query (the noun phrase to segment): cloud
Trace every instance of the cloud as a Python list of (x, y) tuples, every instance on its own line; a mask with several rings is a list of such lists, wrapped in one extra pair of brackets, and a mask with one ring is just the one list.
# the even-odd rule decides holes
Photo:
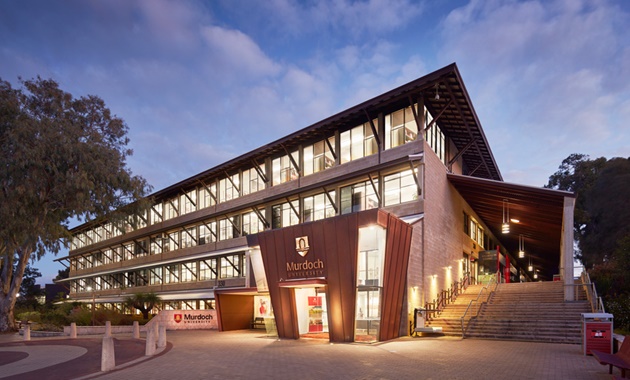
[[(619, 111), (621, 104), (630, 99), (630, 72), (627, 68), (630, 33), (626, 26), (630, 15), (616, 3), (604, 0), (596, 1), (484, 1), (472, 0), (465, 6), (452, 10), (441, 24), (443, 47), (439, 53), (442, 61), (457, 61), (494, 152), (502, 166), (518, 167), (520, 171), (530, 173), (531, 180), (538, 184), (542, 176), (546, 177), (552, 173), (539, 174), (534, 162), (541, 157), (550, 157), (558, 163), (571, 153), (578, 152), (594, 155), (606, 155), (605, 145), (612, 150), (618, 149), (620, 143), (614, 136), (622, 126)], [(520, 146), (524, 136), (538, 143), (515, 161), (515, 146)]]

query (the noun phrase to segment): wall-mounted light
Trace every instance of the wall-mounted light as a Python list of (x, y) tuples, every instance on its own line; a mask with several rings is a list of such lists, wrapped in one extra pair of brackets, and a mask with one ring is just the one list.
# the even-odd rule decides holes
[(502, 227), (501, 229), (503, 234), (506, 234), (510, 232), (509, 219), (509, 203), (506, 198), (505, 200), (504, 198), (502, 207), (503, 211), (502, 223)]
[(525, 257), (524, 242), (524, 237), (521, 233), (519, 236), (519, 250), (518, 255), (519, 253), (519, 258), (523, 258)]

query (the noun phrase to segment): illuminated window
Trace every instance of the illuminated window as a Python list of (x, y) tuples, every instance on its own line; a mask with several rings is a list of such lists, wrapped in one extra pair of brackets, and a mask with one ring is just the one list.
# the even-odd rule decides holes
[(194, 226), (190, 227), (186, 227), (181, 233), (181, 248), (191, 247), (197, 245), (196, 240), (197, 242), (196, 232), (196, 228), (197, 227)]
[(206, 259), (199, 262), (199, 280), (202, 281), (208, 280), (212, 280), (217, 278), (217, 259)]
[[(303, 198), (303, 218), (304, 222), (314, 221), (335, 216), (335, 210), (327, 195), (323, 193), (308, 197)], [(331, 199), (335, 199), (335, 192), (331, 191), (329, 194)]]
[(410, 106), (385, 116), (385, 148), (388, 149), (416, 140), (418, 131), (413, 112)]
[(240, 183), (238, 173), (230, 176), (219, 181), (219, 202), (225, 202), (239, 197), (239, 183)]
[[(260, 232), (264, 230), (264, 223), (256, 213), (254, 211), (247, 213), (242, 215), (243, 226), (243, 235), (254, 234)], [(265, 209), (259, 211), (264, 218), (265, 213)]]
[(153, 205), (150, 210), (150, 223), (153, 224), (161, 223), (163, 219), (162, 206), (161, 202), (157, 204)]
[(201, 209), (215, 205), (216, 203), (215, 201), (217, 192), (216, 190), (216, 186), (213, 182), (210, 186), (200, 188), (199, 193), (198, 202), (199, 200), (199, 205), (198, 209)]
[(179, 202), (178, 198), (174, 198), (169, 200), (164, 203), (164, 219), (167, 220), (179, 216)]
[[(256, 192), (265, 189), (265, 184), (263, 179), (255, 168), (251, 168), (242, 172), (243, 181), (242, 182), (242, 194), (244, 195)], [(264, 166), (258, 167), (262, 173), (265, 174), (265, 170)]]
[[(370, 123), (364, 123), (349, 130), (341, 133), (340, 138), (341, 149), (340, 156), (342, 164), (350, 161), (377, 153), (378, 147)], [(378, 130), (378, 120), (374, 118), (373, 122), (376, 129)]]
[(197, 262), (185, 262), (187, 263), (182, 263), (181, 268), (181, 282), (189, 282), (196, 281), (197, 277)]
[(291, 201), (291, 205), (287, 202), (282, 204), (273, 206), (272, 209), (272, 228), (280, 228), (299, 224), (299, 219), (298, 215), (299, 211), (299, 203), (296, 199), (295, 201)]
[(225, 256), (220, 258), (220, 278), (227, 278), (240, 277), (242, 272), (241, 267), (241, 259), (242, 255), (237, 254), (233, 255)]
[(188, 192), (180, 196), (181, 212), (182, 216), (183, 215), (197, 210), (197, 193), (196, 189)]
[[(284, 155), (273, 160), (272, 163), (272, 171), (273, 175), (272, 180), (272, 185), (276, 185), (297, 179), (298, 177), (298, 172), (288, 155)], [(291, 156), (296, 163), (299, 162), (299, 156), (297, 151), (291, 153)]]
[(335, 141), (334, 136), (327, 139), (331, 146), (324, 140), (318, 142), (312, 145), (305, 146), (303, 149), (304, 175), (308, 175), (319, 172), (334, 166), (335, 160), (330, 147), (334, 147)]
[[(378, 207), (378, 198), (370, 181), (367, 181), (359, 183), (353, 185), (341, 188), (341, 213), (344, 214), (366, 210)], [(378, 188), (378, 181), (376, 178), (373, 182), (375, 187)]]
[(198, 244), (201, 245), (216, 241), (216, 221), (206, 222), (199, 226), (199, 237)]
[(240, 219), (238, 215), (230, 217), (228, 221), (228, 219), (223, 219), (219, 220), (219, 240), (223, 241), (224, 240), (231, 239), (239, 236), (240, 231)]
[(388, 206), (416, 200), (418, 196), (417, 186), (411, 170), (407, 170), (402, 172), (392, 174), (384, 177), (384, 205)]
[[(428, 144), (431, 148), (445, 165), (447, 164), (446, 155), (446, 140), (444, 135), (437, 123), (433, 123), (433, 124), (426, 132), (426, 140)], [(425, 109), (425, 118), (426, 124), (425, 128), (430, 124), (433, 119), (432, 115)]]

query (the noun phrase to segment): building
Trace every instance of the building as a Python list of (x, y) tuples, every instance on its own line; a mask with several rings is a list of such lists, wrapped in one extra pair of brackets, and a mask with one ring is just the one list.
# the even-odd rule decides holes
[[(70, 265), (70, 298), (117, 309), (126, 294), (151, 291), (163, 297), (165, 310), (216, 309), (219, 330), (247, 329), (256, 317), (275, 327), (280, 338), (298, 338), (305, 333), (326, 333), (333, 342), (381, 341), (408, 334), (414, 308), (423, 306), (456, 282), (482, 280), (498, 275), (504, 281), (563, 280), (568, 284), (573, 282), (572, 243), (574, 194), (504, 182), (455, 63), (208, 170), (152, 194), (152, 207), (141, 215), (132, 215), (124, 221), (89, 222), (74, 229), (70, 256), (58, 259)], [(572, 288), (567, 286), (566, 298), (570, 300)]]

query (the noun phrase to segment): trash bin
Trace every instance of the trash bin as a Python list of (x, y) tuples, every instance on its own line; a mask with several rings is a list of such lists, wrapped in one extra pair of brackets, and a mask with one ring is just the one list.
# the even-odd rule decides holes
[(613, 353), (612, 347), (613, 343), (613, 315), (606, 313), (582, 313), (582, 346), (584, 355), (591, 355), (591, 350), (601, 351), (609, 354)]
[(422, 308), (415, 308), (414, 311), (414, 329), (425, 328), (426, 313), (426, 309)]

